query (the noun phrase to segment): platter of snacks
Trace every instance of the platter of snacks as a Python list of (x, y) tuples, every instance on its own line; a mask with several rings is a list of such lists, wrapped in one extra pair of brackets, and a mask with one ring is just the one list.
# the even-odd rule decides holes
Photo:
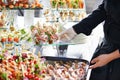
[(64, 80), (86, 80), (87, 70), (88, 70), (89, 62), (85, 60), (81, 59), (67, 58), (56, 57), (44, 56), (41, 57), (33, 54), (32, 53), (26, 54), (28, 53), (17, 53), (13, 55), (11, 55), (6, 51), (3, 52), (5, 53), (0, 54), (0, 80)]
[(44, 63), (44, 59), (40, 58), (39, 58), (36, 56), (32, 54), (28, 54), (24, 53), (11, 55), (6, 51), (4, 53), (0, 54), (0, 80), (43, 80), (45, 79), (41, 77), (43, 76), (45, 72), (46, 66)]
[[(69, 45), (84, 44), (86, 42), (87, 38), (86, 36), (81, 34), (81, 35), (75, 37), (75, 40), (72, 40), (64, 42), (59, 39), (59, 34), (66, 29), (67, 28), (65, 28), (60, 25), (63, 25), (58, 22), (48, 23), (50, 22), (46, 23), (48, 22), (41, 24), (42, 23), (35, 24), (37, 25), (32, 25), (30, 29), (31, 29), (31, 33), (34, 43), (39, 46), (46, 46), (51, 45), (55, 46), (64, 45)], [(77, 37), (80, 37), (78, 38), (82, 40), (80, 42)], [(77, 40), (79, 41), (76, 41)]]
[(57, 36), (58, 28), (60, 27), (53, 25), (55, 26), (51, 25), (47, 25), (41, 26), (39, 24), (31, 26), (31, 30), (32, 36), (35, 42), (35, 43), (39, 45), (40, 44), (44, 45), (45, 44), (53, 44), (53, 42), (57, 41), (58, 37)]
[[(16, 29), (12, 24), (10, 27), (11, 28), (6, 29), (2, 29), (0, 32), (1, 32), (0, 37), (0, 42), (2, 45), (2, 49), (10, 50), (10, 51), (15, 49), (15, 46), (21, 45), (22, 46), (21, 44), (28, 43), (28, 45), (31, 41), (32, 43), (32, 38), (30, 32), (24, 28), (20, 29)], [(32, 47), (30, 46), (28, 47), (26, 48), (28, 48)]]
[(58, 11), (60, 15), (61, 20), (64, 22), (64, 21), (71, 22), (78, 22), (82, 20), (82, 19), (86, 17), (86, 13), (85, 10), (77, 9), (59, 9)]
[(78, 22), (82, 20), (82, 19), (86, 17), (86, 11), (83, 9), (68, 9), (64, 8), (66, 9), (62, 8), (64, 9), (57, 9), (59, 10), (53, 9), (46, 9), (44, 13), (44, 15), (46, 19), (47, 22), (51, 22), (51, 21), (55, 22), (56, 21), (57, 23), (58, 19), (57, 19), (58, 17), (60, 21), (61, 20), (63, 22)]
[(8, 1), (4, 0), (5, 1), (1, 0), (0, 1), (0, 9), (5, 9), (3, 8), (10, 9), (29, 9), (27, 10), (32, 9), (42, 9), (43, 6), (42, 5), (39, 1), (40, 0), (33, 0), (31, 3), (30, 0), (6, 0)]
[(55, 80), (64, 80), (62, 79), (67, 80), (86, 80), (87, 73), (89, 65), (89, 62), (87, 60), (81, 59), (72, 58), (58, 57), (47, 56), (43, 56), (41, 57), (46, 59), (46, 62), (44, 62), (49, 64), (49, 66), (47, 65), (48, 66), (49, 74), (53, 74), (52, 75), (54, 79)]
[(81, 9), (85, 8), (85, 4), (84, 0), (50, 0), (50, 1), (52, 8), (75, 8), (73, 9), (77, 8), (80, 8)]

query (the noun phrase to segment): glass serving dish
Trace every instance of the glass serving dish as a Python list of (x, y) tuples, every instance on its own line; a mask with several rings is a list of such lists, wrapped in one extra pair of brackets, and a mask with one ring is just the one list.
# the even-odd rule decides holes
[(44, 15), (46, 19), (47, 22), (55, 21), (53, 22), (60, 20), (63, 22), (78, 22), (85, 17), (86, 17), (86, 13), (85, 9), (76, 9), (64, 8), (61, 8), (57, 9), (47, 9), (44, 11)]
[[(65, 30), (67, 28), (62, 27), (65, 25), (63, 24), (62, 24), (59, 22), (55, 22), (51, 23), (47, 22), (42, 24), (40, 23), (39, 23), (35, 25), (31, 26), (31, 33), (33, 38), (33, 42), (34, 41), (36, 45), (41, 46), (46, 46), (50, 45), (54, 46), (65, 45), (69, 45), (84, 44), (85, 43), (87, 39), (86, 35), (82, 34), (78, 35), (72, 40), (65, 42), (59, 40), (58, 36), (61, 32)], [(66, 26), (70, 26), (72, 25), (68, 25)]]

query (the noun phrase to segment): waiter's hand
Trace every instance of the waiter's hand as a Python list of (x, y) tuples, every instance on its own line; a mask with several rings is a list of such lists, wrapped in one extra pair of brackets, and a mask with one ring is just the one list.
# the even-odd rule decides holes
[(64, 31), (59, 34), (58, 33), (59, 40), (63, 42), (67, 42), (71, 40), (77, 35), (73, 29), (74, 28), (70, 28)]
[(118, 59), (116, 58), (120, 58), (120, 55), (119, 50), (117, 50), (109, 54), (103, 54), (93, 59), (91, 62), (93, 65), (90, 66), (90, 69), (95, 69), (93, 68), (101, 67), (107, 64), (113, 60)]

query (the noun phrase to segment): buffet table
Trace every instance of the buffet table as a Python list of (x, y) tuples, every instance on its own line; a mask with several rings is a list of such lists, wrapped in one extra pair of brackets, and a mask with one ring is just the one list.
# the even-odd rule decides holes
[[(79, 39), (80, 39), (80, 44), (72, 45), (68, 45), (67, 51), (66, 51), (64, 55), (58, 55), (56, 48), (57, 47), (51, 46), (53, 45), (43, 46), (44, 48), (43, 47), (41, 51), (41, 47), (39, 46), (32, 47), (35, 48), (31, 50), (35, 50), (34, 52), (36, 55), (39, 51), (41, 52), (42, 50), (42, 54), (40, 55), (45, 56), (52, 56), (63, 57), (76, 58), (80, 58), (90, 61), (91, 58), (95, 50), (95, 49), (99, 43), (102, 39), (104, 35), (103, 36), (102, 29), (102, 24), (99, 25), (94, 29), (90, 36), (82, 36), (84, 35), (80, 36), (86, 39), (81, 40), (81, 38), (76, 38), (78, 39), (77, 40), (79, 43)], [(16, 17), (18, 17), (16, 21), (17, 21), (17, 24), (16, 25), (18, 29), (25, 28), (28, 30), (29, 30), (29, 27), (24, 27), (24, 18), (19, 16)], [(75, 23), (73, 22), (69, 22), (64, 25), (65, 29), (67, 29), (73, 25), (77, 23), (75, 21)], [(35, 18), (34, 20), (34, 24), (39, 21), (39, 22), (43, 22), (44, 24), (44, 21), (45, 23), (44, 18)], [(89, 78), (90, 72), (89, 70), (88, 77), (86, 78)]]
[[(92, 55), (99, 42), (100, 42), (104, 35), (103, 36), (102, 27), (102, 23), (98, 25), (93, 31), (90, 36), (83, 36), (87, 39), (81, 40), (80, 39), (80, 44), (73, 45), (69, 45), (66, 53), (65, 57), (69, 57), (80, 58), (81, 57), (88, 60), (89, 62), (90, 60)], [(42, 50), (45, 52), (41, 55), (48, 56), (46, 55), (51, 56), (57, 56), (57, 55), (56, 51), (52, 49), (52, 46), (48, 45), (50, 46), (46, 47), (46, 49)], [(19, 16), (18, 16), (18, 21), (17, 19), (18, 23), (18, 28), (24, 28), (24, 18)], [(70, 25), (73, 24), (73, 25), (77, 23), (75, 22), (76, 23), (70, 22), (69, 22), (65, 25), (64, 26), (66, 29), (72, 26)], [(34, 23), (39, 22), (37, 21), (44, 22), (45, 22), (43, 17), (43, 19), (41, 18), (35, 18)], [(46, 54), (49, 52), (51, 54)], [(40, 47), (35, 47), (38, 48)], [(81, 37), (83, 37), (82, 35)], [(78, 39), (79, 41), (79, 38)]]
[[(0, 56), (0, 80), (3, 79), (19, 79), (17, 80), (26, 79), (31, 79), (39, 80), (43, 79), (54, 80), (60, 79), (71, 80), (86, 80), (87, 73), (89, 65), (89, 62), (95, 49), (97, 46), (101, 38), (101, 35), (96, 35), (96, 32), (93, 32), (90, 36), (86, 36), (83, 34), (78, 35), (72, 41), (72, 43), (62, 44), (61, 46), (60, 42), (56, 44), (53, 43), (60, 40), (59, 39), (54, 39), (54, 34), (58, 38), (56, 34), (62, 32), (62, 31), (71, 27), (86, 16), (85, 4), (84, 0), (82, 0), (78, 2), (63, 2), (59, 1), (59, 3), (53, 0), (50, 1), (52, 5), (52, 8), (53, 9), (47, 10), (43, 13), (42, 14), (38, 14), (40, 18), (38, 18), (34, 17), (34, 12), (37, 8), (39, 12), (43, 10), (42, 6), (39, 2), (38, 0), (29, 0), (35, 2), (29, 2), (32, 4), (24, 4), (27, 2), (23, 2), (15, 1), (14, 4), (8, 6), (3, 6), (10, 10), (8, 10), (4, 12), (4, 10), (2, 11), (1, 20), (5, 21), (4, 25), (1, 27), (5, 26), (5, 30), (4, 31), (2, 27), (0, 31), (4, 34), (1, 35), (1, 48), (2, 48)], [(21, 14), (24, 16), (18, 16), (18, 11), (22, 11), (19, 9), (24, 9), (24, 13)], [(60, 31), (61, 30), (57, 28), (60, 27), (65, 28)], [(44, 25), (48, 23), (53, 24), (51, 25)], [(60, 48), (62, 48), (65, 47), (65, 50), (61, 50)], [(64, 3), (68, 3), (68, 7), (66, 8), (67, 5)], [(100, 28), (101, 30), (101, 25), (100, 27), (97, 32), (97, 34)], [(33, 37), (33, 42), (29, 42), (31, 41)], [(5, 3), (1, 1), (2, 5), (3, 4)], [(42, 40), (37, 38), (41, 38), (42, 35)], [(21, 7), (20, 3), (23, 3)], [(60, 23), (58, 24), (54, 24), (52, 23)], [(89, 73), (88, 75), (87, 79), (88, 77), (89, 79)], [(75, 5), (72, 3), (76, 3)], [(19, 5), (15, 5), (15, 4), (19, 4)], [(44, 45), (44, 43), (46, 44), (48, 45)], [(4, 15), (5, 12), (5, 17)], [(42, 28), (41, 26), (42, 23)]]

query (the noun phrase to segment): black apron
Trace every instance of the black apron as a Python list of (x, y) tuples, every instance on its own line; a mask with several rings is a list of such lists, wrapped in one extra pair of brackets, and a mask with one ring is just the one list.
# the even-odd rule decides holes
[[(111, 61), (111, 62), (104, 66), (98, 68), (92, 69), (91, 73), (90, 78), (89, 80), (120, 80), (120, 59), (118, 59)], [(98, 56), (102, 54), (108, 54), (118, 49), (118, 46), (112, 43), (107, 42), (105, 39), (104, 39), (100, 46), (98, 46), (94, 54), (92, 59), (93, 59)]]

